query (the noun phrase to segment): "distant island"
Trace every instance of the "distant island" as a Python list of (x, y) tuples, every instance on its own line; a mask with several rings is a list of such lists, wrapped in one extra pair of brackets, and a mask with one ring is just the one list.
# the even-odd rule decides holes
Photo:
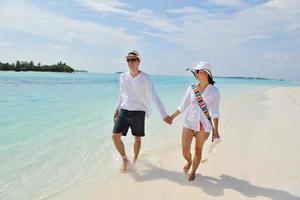
[(84, 70), (75, 70), (75, 72), (79, 72), (88, 73), (88, 71)]
[(11, 63), (13, 64), (8, 63), (4, 63), (0, 62), (0, 71), (17, 71), (15, 72), (24, 71), (30, 71), (49, 72), (64, 72), (71, 73), (76, 71), (71, 67), (65, 63), (60, 62), (56, 64), (52, 65), (43, 65), (40, 63), (39, 62), (36, 66), (33, 61), (28, 62), (26, 61), (16, 61), (16, 63)]
[(225, 76), (227, 77), (219, 76), (221, 77), (215, 76), (218, 78), (226, 78), (237, 79), (241, 79), (246, 80), (244, 79), (249, 80), (270, 80), (283, 81), (283, 79), (273, 79), (261, 77), (247, 77), (239, 76), (229, 77)]

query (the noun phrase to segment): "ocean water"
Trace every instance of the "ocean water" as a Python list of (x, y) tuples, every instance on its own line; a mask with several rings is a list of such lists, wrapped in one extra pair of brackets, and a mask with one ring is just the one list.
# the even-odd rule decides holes
[[(30, 72), (0, 72), (0, 199), (20, 199), (25, 200), (53, 198), (60, 193), (67, 192), (71, 193), (76, 188), (81, 188), (81, 194), (77, 194), (78, 198), (86, 192), (93, 190), (103, 182), (116, 174), (120, 161), (111, 140), (111, 133), (113, 124), (112, 117), (117, 100), (119, 74), (76, 73), (74, 74)], [(168, 112), (173, 112), (181, 100), (187, 87), (196, 81), (192, 76), (165, 76), (153, 75), (152, 78), (157, 91)], [(245, 80), (225, 78), (216, 78), (216, 86), (221, 90), (222, 100), (228, 100), (241, 94), (262, 87), (291, 86), (300, 84), (284, 81), (258, 80)], [(157, 140), (161, 139), (168, 130), (168, 126), (162, 122), (157, 110), (153, 104), (152, 108), (153, 112), (146, 124), (146, 136), (142, 151), (163, 148)], [(129, 142), (125, 145), (132, 150), (130, 141), (132, 137), (126, 137)]]

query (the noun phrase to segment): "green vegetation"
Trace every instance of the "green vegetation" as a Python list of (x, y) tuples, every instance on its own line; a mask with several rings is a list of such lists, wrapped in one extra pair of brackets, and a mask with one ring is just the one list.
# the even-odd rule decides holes
[(4, 63), (0, 62), (0, 71), (18, 71), (16, 72), (23, 71), (31, 71), (50, 72), (66, 72), (71, 73), (75, 71), (73, 68), (69, 66), (65, 63), (60, 62), (56, 64), (52, 65), (41, 65), (41, 63), (38, 63), (36, 66), (33, 61), (28, 62), (24, 61), (16, 61), (16, 63), (11, 63), (13, 64), (8, 63)]

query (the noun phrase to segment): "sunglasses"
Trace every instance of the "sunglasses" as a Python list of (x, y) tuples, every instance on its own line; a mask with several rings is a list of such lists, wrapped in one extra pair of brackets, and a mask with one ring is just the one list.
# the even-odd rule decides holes
[(203, 70), (195, 70), (195, 73), (206, 72)]
[(138, 60), (135, 58), (131, 59), (127, 59), (127, 62), (136, 62)]

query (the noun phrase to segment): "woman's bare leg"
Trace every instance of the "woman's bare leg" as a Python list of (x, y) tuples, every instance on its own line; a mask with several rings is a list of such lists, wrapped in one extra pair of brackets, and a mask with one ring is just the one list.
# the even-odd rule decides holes
[(195, 181), (196, 171), (200, 163), (202, 155), (202, 152), (203, 146), (209, 135), (209, 134), (203, 131), (199, 131), (201, 132), (196, 133), (195, 139), (196, 137), (195, 148), (195, 154), (193, 159), (192, 170), (188, 180), (191, 181)]
[(192, 156), (190, 151), (191, 145), (192, 140), (194, 135), (194, 131), (190, 129), (183, 127), (182, 134), (182, 154), (186, 161), (187, 161), (186, 165), (184, 165), (183, 170), (187, 174), (191, 166), (192, 162)]

